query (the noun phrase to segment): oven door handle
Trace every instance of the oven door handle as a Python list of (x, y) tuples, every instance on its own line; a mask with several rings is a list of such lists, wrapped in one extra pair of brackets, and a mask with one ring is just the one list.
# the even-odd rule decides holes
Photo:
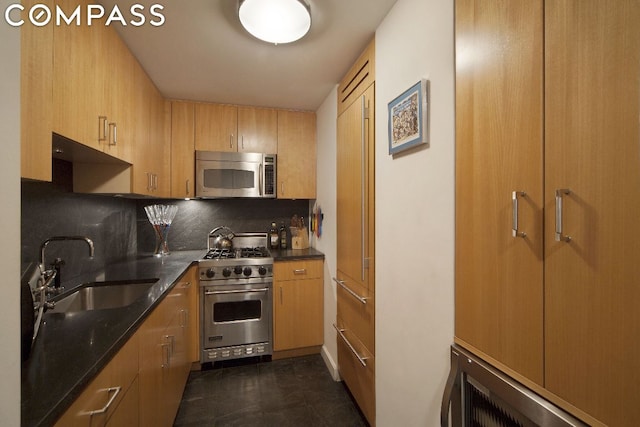
[(229, 294), (250, 293), (262, 292), (266, 292), (270, 289), (265, 287), (265, 288), (254, 289), (240, 290), (236, 290), (214, 291), (205, 290), (205, 295), (210, 295)]

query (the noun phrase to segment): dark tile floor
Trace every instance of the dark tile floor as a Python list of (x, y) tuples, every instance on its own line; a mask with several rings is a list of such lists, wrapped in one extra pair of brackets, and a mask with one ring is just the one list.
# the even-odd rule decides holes
[(191, 372), (175, 422), (173, 427), (228, 426), (276, 426), (280, 427), (319, 426), (368, 426), (343, 383), (334, 381), (320, 355), (264, 362), (253, 361), (237, 361), (226, 366)]

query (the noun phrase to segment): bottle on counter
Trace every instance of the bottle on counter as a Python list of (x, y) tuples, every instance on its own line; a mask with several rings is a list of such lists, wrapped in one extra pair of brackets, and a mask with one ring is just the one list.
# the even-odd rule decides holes
[(269, 233), (269, 243), (270, 249), (278, 249), (279, 247), (279, 234), (277, 226), (275, 222), (271, 222), (271, 227)]
[(287, 249), (287, 234), (284, 222), (284, 220), (281, 224), (279, 232), (280, 240), (280, 249)]

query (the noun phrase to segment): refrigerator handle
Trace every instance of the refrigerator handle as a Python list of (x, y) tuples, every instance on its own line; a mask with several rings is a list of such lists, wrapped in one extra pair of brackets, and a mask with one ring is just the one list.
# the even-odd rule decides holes
[(458, 360), (459, 362), (459, 355), (453, 348), (451, 351), (451, 368), (445, 387), (442, 400), (440, 417), (441, 423), (441, 427), (449, 427), (449, 412), (454, 390), (459, 390), (460, 374)]

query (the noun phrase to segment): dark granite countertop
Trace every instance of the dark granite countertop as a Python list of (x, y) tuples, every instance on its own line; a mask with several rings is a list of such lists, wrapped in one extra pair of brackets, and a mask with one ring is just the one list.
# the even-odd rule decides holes
[(77, 279), (78, 284), (96, 281), (108, 281), (158, 278), (157, 283), (150, 288), (145, 295), (127, 307), (72, 313), (49, 313), (44, 315), (41, 328), (29, 358), (22, 366), (21, 408), (22, 426), (39, 426), (52, 425), (74, 401), (88, 384), (123, 346), (191, 264), (201, 258), (206, 250), (173, 252), (168, 256), (159, 258), (148, 255), (142, 255), (111, 265), (97, 275)]
[(272, 249), (270, 250), (275, 262), (282, 261), (289, 261), (307, 259), (324, 259), (325, 255), (321, 252), (312, 247), (305, 249), (294, 249), (276, 250)]

